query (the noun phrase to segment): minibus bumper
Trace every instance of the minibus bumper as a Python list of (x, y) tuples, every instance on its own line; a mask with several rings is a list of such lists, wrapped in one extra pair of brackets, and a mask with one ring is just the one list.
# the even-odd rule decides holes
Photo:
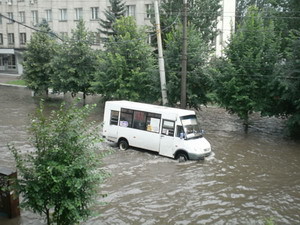
[(189, 160), (202, 160), (206, 157), (210, 156), (211, 154), (211, 152), (207, 152), (209, 153), (199, 154), (188, 153)]

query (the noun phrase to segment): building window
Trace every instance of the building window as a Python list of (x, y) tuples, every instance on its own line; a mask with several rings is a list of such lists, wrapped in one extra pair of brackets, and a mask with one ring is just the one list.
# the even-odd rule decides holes
[(14, 45), (14, 33), (8, 33), (8, 44), (10, 45)]
[(9, 23), (13, 23), (13, 12), (8, 12), (7, 14), (9, 19), (8, 22)]
[(19, 14), (19, 22), (24, 23), (25, 23), (25, 12), (24, 11), (20, 11)]
[(7, 60), (8, 68), (9, 69), (16, 69), (16, 62), (15, 55), (9, 55)]
[(2, 24), (2, 16), (0, 14), (0, 24)]
[(81, 8), (75, 8), (75, 20), (79, 20), (83, 18), (83, 9)]
[(51, 9), (47, 9), (46, 11), (45, 9), (46, 16), (46, 20), (47, 22), (51, 22), (52, 20), (52, 10)]
[(31, 10), (32, 16), (32, 25), (36, 26), (38, 23), (38, 11), (37, 10), (33, 10), (32, 12)]
[(62, 21), (67, 21), (67, 9), (60, 9), (60, 13), (59, 17), (60, 15), (59, 20)]
[(3, 35), (4, 34), (0, 33), (0, 45), (3, 45)]
[(20, 33), (20, 43), (21, 45), (25, 45), (26, 43), (26, 33)]
[(125, 16), (128, 16), (126, 17), (130, 16), (135, 17), (135, 7), (137, 6), (133, 5), (127, 5), (126, 8)]
[(100, 45), (101, 40), (100, 35), (100, 33), (98, 32), (94, 32), (93, 35), (93, 45)]
[(146, 17), (144, 18), (149, 19), (153, 16), (150, 15), (153, 13), (153, 5), (151, 4), (146, 4), (145, 7), (145, 11), (146, 15), (145, 13)]
[(100, 19), (99, 18), (99, 7), (92, 7), (91, 10), (92, 15), (91, 13), (91, 19), (94, 20)]

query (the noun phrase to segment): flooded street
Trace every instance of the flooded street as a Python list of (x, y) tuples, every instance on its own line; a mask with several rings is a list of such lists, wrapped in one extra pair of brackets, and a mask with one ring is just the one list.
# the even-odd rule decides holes
[[(253, 124), (246, 135), (237, 116), (227, 114), (224, 110), (216, 107), (203, 108), (199, 113), (199, 120), (206, 133), (205, 137), (211, 143), (214, 154), (204, 161), (192, 161), (183, 163), (141, 150), (131, 149), (124, 151), (119, 150), (106, 143), (102, 144), (104, 148), (114, 148), (114, 153), (103, 159), (103, 166), (111, 175), (100, 188), (102, 194), (108, 194), (104, 199), (100, 195), (97, 199), (99, 205), (95, 207), (95, 215), (83, 224), (87, 225), (100, 224), (145, 224), (149, 225), (158, 224), (265, 224), (266, 220), (271, 219), (277, 224), (300, 224), (300, 142), (294, 142), (283, 137), (283, 121), (273, 118), (261, 118), (255, 114), (252, 118)], [(33, 113), (38, 104), (38, 100), (31, 97), (31, 92), (27, 89), (12, 87), (0, 86), (0, 166), (14, 168), (14, 160), (6, 145), (10, 142), (14, 142), (16, 146), (25, 151), (29, 149), (27, 128), (29, 124), (29, 114)], [(6, 225), (23, 224), (29, 224), (36, 225), (45, 223), (41, 217), (30, 212), (22, 210), (20, 218), (10, 220), (0, 217), (0, 224)], [(45, 103), (47, 110), (56, 109), (64, 99), (61, 95)], [(103, 106), (99, 105), (93, 113), (91, 119), (101, 122), (103, 114)], [(97, 98), (89, 97), (89, 102), (97, 102)]]

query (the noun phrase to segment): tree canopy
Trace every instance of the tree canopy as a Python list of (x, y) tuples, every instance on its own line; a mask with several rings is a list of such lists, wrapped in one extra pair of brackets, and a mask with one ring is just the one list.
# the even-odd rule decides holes
[(244, 122), (247, 129), (249, 122), (249, 115), (256, 111), (261, 111), (270, 100), (269, 87), (270, 81), (274, 80), (275, 65), (279, 62), (280, 54), (280, 40), (275, 34), (273, 22), (267, 23), (266, 24), (257, 8), (253, 7), (249, 9), (245, 19), (238, 28), (237, 32), (233, 34), (227, 49), (225, 52), (226, 57), (222, 60), (223, 64), (219, 64), (219, 73), (217, 77), (215, 89), (221, 104), (231, 113), (236, 113)]
[(104, 29), (99, 29), (99, 31), (103, 34), (107, 36), (111, 36), (116, 34), (114, 29), (113, 26), (114, 22), (118, 19), (125, 15), (125, 3), (122, 1), (124, 0), (109, 0), (110, 4), (110, 7), (105, 10), (104, 13), (106, 19), (100, 19), (99, 25)]
[(300, 64), (299, 66), (300, 58), (300, 31), (292, 31), (287, 41), (288, 45), (285, 51), (285, 59), (277, 68), (279, 69), (276, 71), (277, 77), (271, 82), (272, 88), (271, 96), (273, 100), (270, 104), (266, 105), (266, 107), (263, 112), (268, 115), (283, 116), (288, 118), (287, 123), (288, 135), (295, 138), (300, 138)]
[(98, 64), (100, 69), (97, 69), (95, 76), (95, 82), (93, 83), (93, 87), (96, 92), (101, 94), (108, 99), (125, 99), (135, 101), (150, 101), (157, 100), (159, 95), (159, 79), (158, 72), (152, 53), (152, 49), (146, 42), (145, 30), (137, 28), (135, 21), (132, 17), (123, 17), (116, 21), (113, 26), (116, 33), (115, 37), (110, 37), (107, 43), (105, 52), (99, 58)]
[(52, 59), (52, 64), (54, 71), (52, 78), (53, 90), (56, 92), (64, 92), (62, 93), (70, 92), (74, 96), (79, 92), (83, 92), (84, 98), (86, 94), (90, 94), (91, 92), (90, 87), (93, 80), (92, 74), (94, 73), (96, 60), (95, 54), (91, 47), (91, 41), (93, 36), (85, 27), (83, 20), (80, 20), (77, 25), (76, 29), (72, 31), (72, 37), (60, 44), (60, 45), (53, 60)]
[(103, 171), (99, 170), (99, 160), (103, 155), (96, 152), (96, 145), (99, 141), (99, 132), (93, 123), (87, 123), (86, 119), (93, 107), (87, 105), (84, 107), (78, 107), (76, 103), (68, 107), (63, 103), (60, 109), (51, 113), (50, 116), (46, 115), (43, 104), (38, 109), (31, 121), (30, 132), (32, 135), (30, 139), (33, 149), (26, 154), (20, 152), (12, 145), (9, 146), (15, 158), (19, 176), (17, 180), (17, 190), (23, 197), (22, 207), (23, 206), (46, 217), (47, 224), (54, 224), (65, 225), (77, 224), (81, 221), (85, 220), (91, 213), (90, 207), (93, 201), (93, 197), (96, 192), (97, 185), (104, 179), (106, 175)]
[(33, 33), (31, 40), (27, 45), (24, 54), (23, 69), (24, 67), (23, 78), (26, 82), (27, 86), (31, 89), (37, 94), (48, 93), (48, 89), (51, 85), (51, 76), (53, 72), (51, 65), (51, 61), (54, 54), (54, 46), (55, 42), (54, 37), (50, 36), (50, 29), (48, 24), (44, 20), (39, 26), (40, 31)]
[[(221, 12), (221, 7), (220, 0), (193, 0), (188, 2), (188, 20), (190, 25), (191, 23), (194, 27), (201, 35), (202, 40), (208, 45), (212, 43), (212, 41), (217, 34), (217, 19)], [(163, 40), (165, 40), (164, 34), (168, 33), (180, 23), (183, 5), (183, 0), (162, 0), (160, 8), (161, 22), (161, 26), (163, 31)]]
[[(187, 106), (192, 107), (198, 108), (202, 104), (206, 104), (208, 100), (206, 95), (210, 89), (210, 83), (211, 81), (207, 75), (204, 71), (208, 60), (209, 52), (208, 47), (204, 41), (199, 33), (193, 25), (188, 26), (188, 45), (187, 50), (188, 54), (187, 77)], [(169, 32), (166, 37), (166, 48), (164, 52), (165, 58), (166, 69), (167, 87), (169, 104), (176, 105), (180, 100), (181, 73), (181, 56), (182, 48), (181, 50), (182, 34), (183, 36), (182, 30), (180, 25), (177, 29), (173, 28), (172, 32)]]

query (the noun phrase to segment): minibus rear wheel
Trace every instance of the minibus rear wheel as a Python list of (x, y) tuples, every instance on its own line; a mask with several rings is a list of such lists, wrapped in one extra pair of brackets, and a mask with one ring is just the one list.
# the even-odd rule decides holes
[(127, 150), (129, 146), (128, 141), (125, 139), (121, 139), (119, 142), (119, 146), (120, 150)]

